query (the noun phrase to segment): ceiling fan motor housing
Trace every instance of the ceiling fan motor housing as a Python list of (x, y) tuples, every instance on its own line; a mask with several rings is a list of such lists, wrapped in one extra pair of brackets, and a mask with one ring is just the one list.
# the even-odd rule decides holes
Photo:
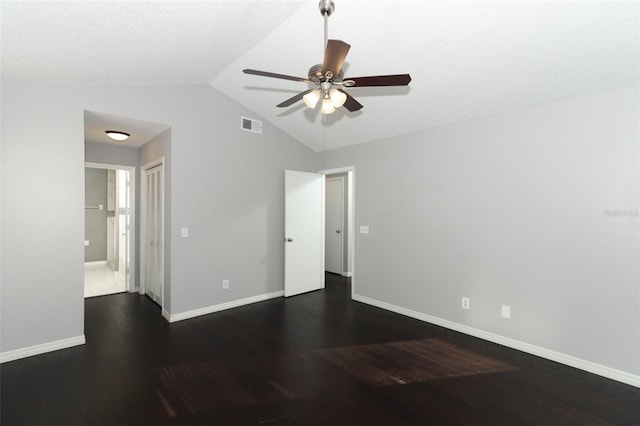
[(333, 83), (338, 83), (342, 82), (344, 75), (342, 69), (337, 76), (329, 71), (326, 76), (322, 74), (322, 64), (317, 64), (312, 66), (309, 70), (308, 75), (308, 79), (316, 83), (320, 83), (324, 81), (330, 81)]

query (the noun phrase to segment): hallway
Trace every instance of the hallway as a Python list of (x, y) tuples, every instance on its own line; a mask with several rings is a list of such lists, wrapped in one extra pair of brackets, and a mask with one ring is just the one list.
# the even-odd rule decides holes
[(113, 271), (105, 262), (89, 262), (84, 265), (85, 274), (84, 289), (84, 298), (120, 293), (126, 291), (124, 275)]

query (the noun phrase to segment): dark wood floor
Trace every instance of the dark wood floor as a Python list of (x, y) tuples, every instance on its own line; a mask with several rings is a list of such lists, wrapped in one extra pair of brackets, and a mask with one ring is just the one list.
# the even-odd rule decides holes
[(342, 277), (327, 275), (327, 289), (287, 299), (276, 299), (172, 324), (161, 318), (160, 309), (145, 297), (129, 293), (86, 299), (86, 345), (3, 364), (1, 368), (1, 425), (188, 425), (192, 424), (211, 425), (402, 425), (406, 424), (565, 425), (640, 425), (640, 389), (349, 300), (350, 288)]

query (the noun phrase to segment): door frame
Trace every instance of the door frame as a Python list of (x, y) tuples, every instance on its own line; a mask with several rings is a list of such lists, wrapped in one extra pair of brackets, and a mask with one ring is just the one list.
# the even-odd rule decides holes
[[(345, 212), (346, 206), (344, 201), (345, 197), (345, 181), (344, 176), (327, 177), (331, 175), (325, 175), (325, 210), (327, 207), (327, 203), (326, 198), (328, 183), (330, 181), (340, 182), (340, 242), (341, 240), (340, 249), (339, 275), (346, 276), (345, 265), (344, 259), (345, 255), (344, 251), (345, 239), (344, 229), (345, 225)], [(327, 262), (326, 261), (327, 245), (325, 242), (325, 270)], [(327, 218), (325, 213), (325, 239), (326, 235), (327, 225), (326, 227)], [(347, 236), (347, 242), (348, 240), (348, 234)]]
[(137, 283), (135, 282), (136, 270), (136, 262), (137, 254), (135, 241), (136, 243), (136, 214), (135, 207), (137, 191), (136, 190), (136, 168), (137, 167), (102, 163), (90, 162), (85, 162), (85, 168), (93, 168), (109, 170), (124, 170), (129, 171), (130, 181), (130, 186), (129, 203), (130, 207), (129, 212), (130, 233), (129, 238), (129, 268), (128, 281), (126, 277), (126, 288), (128, 292), (135, 292), (138, 287)]
[(356, 248), (355, 239), (355, 196), (356, 166), (345, 166), (343, 167), (321, 170), (317, 172), (326, 175), (337, 174), (346, 172), (350, 173), (350, 179), (348, 179), (346, 187), (348, 196), (347, 205), (347, 224), (348, 228), (347, 239), (347, 268), (342, 268), (349, 270), (349, 262), (351, 265), (351, 274), (347, 273), (346, 276), (351, 277), (351, 297), (353, 298), (356, 293), (356, 271), (355, 252)]
[(165, 172), (164, 168), (165, 161), (164, 155), (141, 166), (140, 171), (141, 176), (140, 181), (141, 192), (140, 203), (141, 210), (140, 215), (140, 277), (139, 294), (143, 295), (146, 294), (146, 224), (146, 208), (147, 210), (146, 199), (147, 192), (146, 185), (147, 171), (158, 166), (162, 166), (161, 181), (161, 209), (162, 214), (161, 221), (162, 268), (161, 275), (162, 277), (160, 285), (160, 305), (163, 313), (164, 311), (164, 284), (165, 278), (164, 273), (166, 248), (165, 243)]

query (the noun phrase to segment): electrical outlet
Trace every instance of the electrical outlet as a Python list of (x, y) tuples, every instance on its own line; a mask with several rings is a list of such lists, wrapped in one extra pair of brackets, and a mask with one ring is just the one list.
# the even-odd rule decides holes
[(222, 289), (224, 290), (229, 289), (229, 280), (223, 280), (222, 285)]
[(501, 308), (501, 317), (509, 319), (511, 316), (511, 307), (507, 305), (502, 305)]
[(470, 309), (470, 299), (467, 297), (462, 297), (462, 300), (461, 305), (463, 309)]

